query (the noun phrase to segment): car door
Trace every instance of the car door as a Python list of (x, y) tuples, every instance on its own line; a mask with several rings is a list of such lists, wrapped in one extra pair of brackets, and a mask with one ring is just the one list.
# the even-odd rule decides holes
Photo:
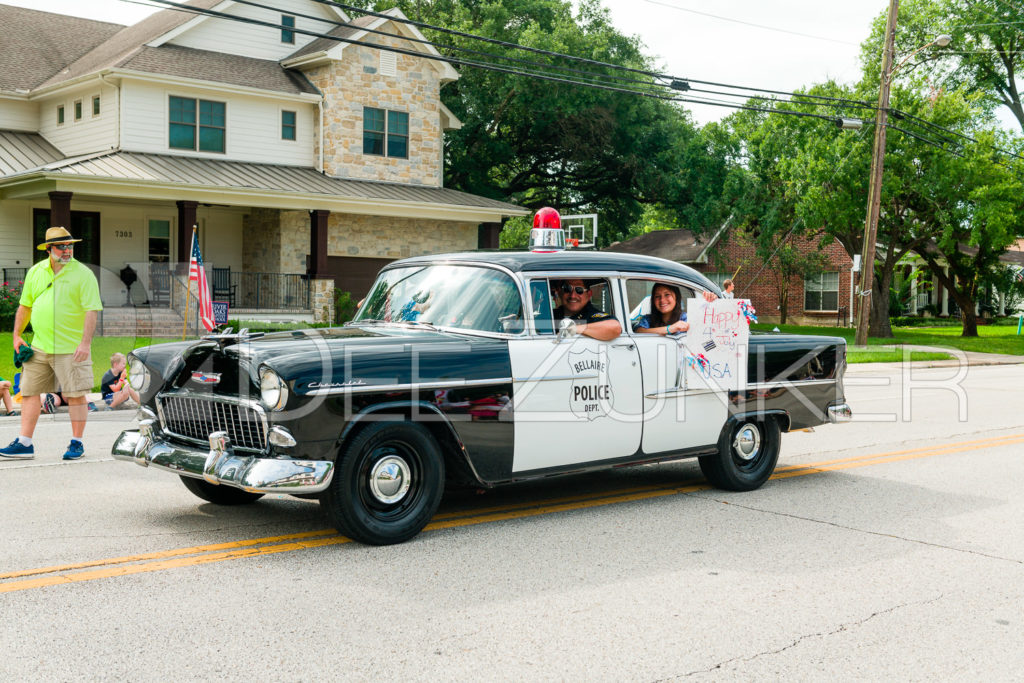
[[(514, 447), (513, 472), (520, 472), (627, 457), (638, 452), (642, 433), (641, 372), (636, 344), (625, 331), (616, 339), (606, 342), (579, 335), (560, 339), (554, 330), (550, 279), (536, 276), (528, 281), (533, 328), (527, 338), (509, 340), (509, 349), (513, 378)], [(614, 281), (604, 279), (602, 308), (607, 312), (614, 312), (622, 323), (617, 293), (608, 286)]]
[[(700, 378), (690, 367), (684, 343), (684, 334), (668, 336), (633, 332), (631, 324), (630, 332), (637, 347), (641, 367), (643, 399), (643, 416), (642, 450), (647, 454), (685, 450), (715, 444), (727, 417), (728, 395)], [(650, 312), (646, 305), (653, 287), (659, 281), (643, 278), (625, 278), (623, 297), (629, 307), (631, 323), (642, 314)], [(680, 288), (683, 301), (697, 294), (690, 286), (677, 282), (669, 282)]]

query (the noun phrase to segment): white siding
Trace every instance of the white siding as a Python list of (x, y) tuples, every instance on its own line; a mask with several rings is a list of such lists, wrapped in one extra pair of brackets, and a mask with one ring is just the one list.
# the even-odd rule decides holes
[[(208, 18), (197, 26), (170, 40), (169, 44), (269, 60), (281, 60), (316, 38), (298, 33), (294, 33), (295, 43), (282, 43), (280, 29), (219, 18)], [(227, 14), (255, 19), (280, 26), (282, 14), (289, 14), (295, 17), (295, 27), (325, 34), (336, 26), (326, 21), (315, 21), (298, 15), (322, 16), (327, 21), (341, 21), (322, 4), (301, 0), (276, 0), (272, 5), (280, 11), (276, 11), (245, 5), (236, 5), (227, 10)]]
[[(104, 86), (98, 80), (83, 87), (62, 94), (58, 97), (45, 98), (39, 101), (39, 132), (66, 156), (76, 156), (116, 148), (118, 107), (116, 102), (117, 92), (113, 87)], [(92, 116), (92, 100), (93, 96), (100, 96), (100, 115)], [(82, 101), (82, 119), (75, 121), (74, 102)], [(65, 108), (64, 124), (57, 125), (57, 109), (62, 104)]]
[[(72, 198), (72, 211), (99, 212), (101, 241), (100, 252), (100, 275), (101, 297), (105, 307), (124, 305), (125, 299), (124, 287), (119, 278), (119, 271), (129, 263), (144, 281), (148, 271), (148, 220), (153, 219), (169, 220), (171, 224), (172, 258), (176, 236), (177, 206), (172, 202), (156, 202), (144, 205), (110, 203)], [(207, 266), (229, 266), (238, 272), (242, 269), (242, 222), (245, 210), (216, 207), (199, 207), (197, 214), (200, 230), (200, 244)], [(0, 202), (0, 268), (29, 268), (38, 255), (32, 243), (32, 209), (49, 209), (49, 201), (15, 201)]]
[(36, 102), (32, 102), (9, 99), (0, 97), (0, 129), (5, 130), (36, 132), (39, 127), (39, 106)]
[(0, 202), (0, 268), (28, 268), (33, 264), (32, 226), (32, 213), (33, 203), (28, 201), (7, 200)]
[[(126, 114), (122, 134), (122, 147), (126, 150), (152, 153), (173, 154), (238, 161), (305, 166), (314, 166), (314, 135), (318, 107), (307, 103), (278, 99), (218, 93), (196, 88), (169, 87), (146, 83), (125, 81), (122, 89)], [(168, 143), (168, 117), (169, 99), (171, 95), (226, 102), (226, 149), (225, 154), (171, 149)], [(281, 110), (295, 111), (297, 115), (297, 140), (281, 140)]]

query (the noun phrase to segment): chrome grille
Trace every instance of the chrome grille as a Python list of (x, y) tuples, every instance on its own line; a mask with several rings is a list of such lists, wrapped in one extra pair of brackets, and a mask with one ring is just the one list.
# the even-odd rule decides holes
[(259, 408), (245, 404), (213, 399), (188, 396), (160, 396), (158, 400), (161, 426), (164, 431), (171, 435), (207, 444), (210, 433), (223, 431), (227, 433), (234, 447), (242, 450), (265, 451), (267, 444), (267, 426), (265, 416)]

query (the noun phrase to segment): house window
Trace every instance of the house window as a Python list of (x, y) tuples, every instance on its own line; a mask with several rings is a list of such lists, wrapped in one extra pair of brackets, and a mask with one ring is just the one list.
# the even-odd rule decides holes
[(281, 25), (287, 28), (282, 28), (281, 33), (281, 43), (295, 44), (295, 34), (292, 30), (295, 26), (295, 17), (288, 15), (281, 15)]
[(74, 118), (76, 122), (82, 119), (83, 111), (82, 103), (81, 99), (74, 102)]
[(363, 152), (367, 154), (404, 158), (408, 158), (408, 113), (390, 111), (368, 107), (364, 107), (364, 125)]
[(92, 99), (92, 116), (99, 116), (100, 112), (100, 96), (94, 96)]
[(826, 272), (805, 279), (804, 286), (805, 296), (804, 311), (834, 311), (838, 309), (839, 272)]
[(296, 112), (292, 111), (282, 111), (281, 128), (281, 136), (283, 140), (296, 140)]
[(722, 287), (724, 280), (729, 279), (730, 274), (726, 272), (709, 272), (704, 274), (705, 276), (720, 288)]
[(57, 125), (62, 125), (65, 121), (65, 107), (62, 105), (57, 107)]
[(185, 149), (225, 153), (226, 126), (225, 103), (171, 96), (169, 102), (169, 147), (176, 149)]

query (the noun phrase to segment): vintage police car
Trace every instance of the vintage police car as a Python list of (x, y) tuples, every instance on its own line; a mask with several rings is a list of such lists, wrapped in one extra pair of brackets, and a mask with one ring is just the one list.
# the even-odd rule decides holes
[[(332, 524), (349, 537), (370, 544), (393, 544), (415, 536), (435, 514), (447, 482), (487, 488), (557, 474), (696, 457), (710, 483), (729, 490), (754, 490), (770, 478), (779, 455), (781, 433), (851, 418), (842, 387), (846, 347), (842, 338), (778, 335), (708, 332), (688, 346), (686, 337), (635, 333), (629, 324), (658, 282), (678, 286), (692, 308), (717, 286), (691, 268), (662, 259), (610, 253), (554, 250), (545, 252), (475, 252), (403, 259), (384, 267), (352, 323), (336, 328), (265, 334), (215, 334), (199, 340), (142, 347), (130, 355), (130, 380), (142, 398), (139, 429), (122, 433), (113, 448), (114, 457), (178, 474), (186, 487), (203, 500), (225, 505), (249, 503), (270, 492), (318, 498)], [(592, 338), (554, 319), (562, 280), (585, 280), (596, 306), (621, 324), (622, 333), (607, 342)], [(719, 299), (702, 312), (704, 320), (731, 319), (736, 331), (735, 301)]]

